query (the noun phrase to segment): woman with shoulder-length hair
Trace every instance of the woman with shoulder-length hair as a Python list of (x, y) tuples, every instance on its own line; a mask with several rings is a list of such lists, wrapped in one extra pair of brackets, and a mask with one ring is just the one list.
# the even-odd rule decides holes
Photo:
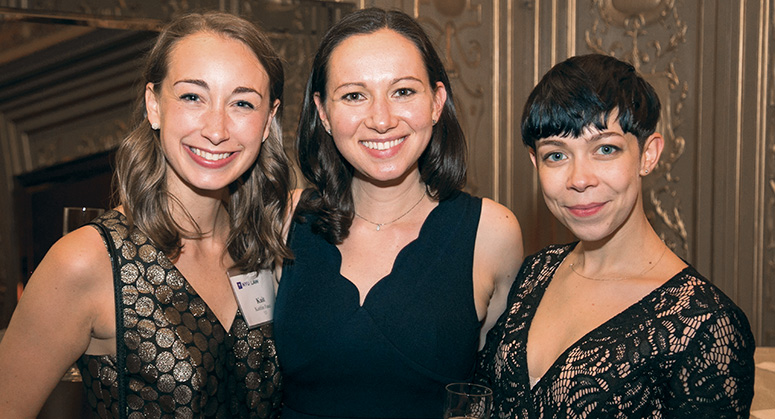
[(442, 416), (444, 388), (448, 382), (471, 380), (480, 339), (502, 310), (506, 293), (517, 272), (523, 252), (518, 221), (508, 209), (488, 199), (475, 198), (461, 191), (466, 177), (466, 142), (456, 115), (450, 82), (434, 47), (417, 22), (402, 12), (372, 8), (356, 11), (335, 24), (321, 40), (306, 87), (297, 140), (300, 169), (310, 186), (298, 198), (288, 241), (295, 257), (284, 265), (278, 293), (275, 321), (278, 349), (285, 384), (283, 418), (425, 418)]
[(279, 412), (280, 382), (271, 323), (249, 317), (240, 290), (232, 288), (228, 274), (248, 276), (248, 285), (268, 283), (256, 296), (273, 298), (273, 280), (267, 269), (290, 254), (283, 232), (290, 194), (290, 170), (281, 142), (280, 122), (284, 76), (281, 60), (262, 31), (243, 19), (222, 12), (179, 16), (163, 29), (146, 60), (136, 128), (121, 142), (116, 157), (115, 183), (119, 206), (57, 241), (33, 274), (0, 345), (0, 411), (4, 417), (33, 417), (69, 366), (78, 361), (89, 402), (100, 417), (275, 417)]

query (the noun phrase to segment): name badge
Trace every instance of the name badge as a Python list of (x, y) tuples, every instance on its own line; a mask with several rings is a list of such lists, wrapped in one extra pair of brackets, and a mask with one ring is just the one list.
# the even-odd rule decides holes
[(267, 269), (263, 269), (258, 272), (242, 273), (232, 275), (228, 275), (234, 293), (244, 318), (249, 328), (253, 328), (272, 321), (275, 298), (274, 283), (274, 277), (271, 271)]

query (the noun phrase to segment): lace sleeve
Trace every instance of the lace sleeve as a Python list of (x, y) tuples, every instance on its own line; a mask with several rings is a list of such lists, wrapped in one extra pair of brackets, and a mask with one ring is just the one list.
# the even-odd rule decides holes
[(716, 311), (700, 325), (693, 340), (682, 354), (675, 367), (667, 398), (667, 407), (672, 417), (687, 417), (705, 413), (707, 417), (721, 418), (748, 417), (753, 394), (755, 364), (753, 358), (755, 343), (745, 315), (737, 309)]

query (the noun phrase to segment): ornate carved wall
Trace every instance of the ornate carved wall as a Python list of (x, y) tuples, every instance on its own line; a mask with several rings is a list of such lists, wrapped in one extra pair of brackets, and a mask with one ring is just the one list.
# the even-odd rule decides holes
[[(469, 139), (470, 169), (468, 190), (492, 198), (510, 207), (522, 221), (527, 252), (534, 252), (548, 243), (573, 239), (545, 208), (534, 171), (519, 137), (519, 123), (523, 102), (539, 78), (554, 64), (577, 53), (603, 52), (632, 62), (657, 89), (664, 107), (660, 129), (669, 143), (658, 169), (647, 178), (644, 195), (649, 216), (662, 237), (670, 246), (728, 293), (747, 312), (760, 345), (775, 345), (775, 99), (775, 25), (774, 0), (353, 0), (356, 7), (374, 6), (403, 9), (419, 19), (431, 35), (449, 70), (463, 127)], [(0, 143), (5, 180), (20, 172), (20, 164), (29, 169), (56, 160), (56, 132), (28, 133), (6, 115), (0, 115), (0, 133), (14, 141)], [(280, 33), (275, 39), (289, 64), (285, 124), (286, 134), (293, 135), (299, 103), (292, 95), (302, 90), (303, 77), (292, 77), (306, 72), (315, 40)], [(119, 127), (104, 119), (105, 129), (86, 138), (96, 138), (83, 147), (97, 147)], [(0, 265), (7, 257), (9, 225), (0, 223)], [(8, 196), (13, 186), (7, 182), (0, 185), (0, 196)], [(8, 211), (8, 202), (0, 199), (0, 211)], [(26, 141), (41, 149), (21, 147)]]
[(643, 186), (648, 216), (665, 242), (728, 293), (745, 310), (760, 344), (775, 345), (775, 116), (775, 55), (773, 51), (773, 0), (708, 1), (688, 0), (359, 0), (359, 7), (375, 6), (402, 9), (422, 21), (447, 62), (470, 148), (470, 191), (502, 202), (516, 212), (524, 228), (526, 251), (535, 251), (548, 243), (572, 240), (546, 209), (518, 129), (523, 104), (531, 88), (552, 65), (572, 55), (596, 52), (609, 54), (631, 62), (657, 89), (664, 107), (659, 128), (668, 142), (660, 164)]

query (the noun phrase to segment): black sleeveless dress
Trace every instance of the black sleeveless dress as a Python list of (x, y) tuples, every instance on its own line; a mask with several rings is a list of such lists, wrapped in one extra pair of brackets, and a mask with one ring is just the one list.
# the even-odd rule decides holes
[(340, 274), (341, 258), (338, 248), (312, 232), (309, 215), (306, 223), (293, 223), (289, 241), (295, 259), (284, 266), (275, 308), (275, 331), (284, 384), (283, 419), (327, 417), (344, 418), (440, 418), (443, 414), (444, 388), (447, 383), (470, 380), (474, 370), (480, 327), (474, 304), (472, 271), (474, 247), (481, 209), (481, 200), (461, 192), (455, 198), (441, 202), (428, 216), (417, 239), (409, 244), (397, 255), (392, 272), (373, 286), (361, 307), (357, 287)]
[(117, 355), (83, 355), (77, 363), (82, 375), (88, 402), (100, 418), (181, 418), (204, 417), (231, 418), (263, 418), (278, 417), (281, 385), (271, 324), (249, 330), (240, 312), (235, 317), (230, 331), (226, 332), (212, 311), (169, 260), (140, 232), (129, 234), (125, 216), (117, 211), (108, 211), (92, 223), (101, 233), (110, 254), (113, 267), (117, 314), (116, 325)]

